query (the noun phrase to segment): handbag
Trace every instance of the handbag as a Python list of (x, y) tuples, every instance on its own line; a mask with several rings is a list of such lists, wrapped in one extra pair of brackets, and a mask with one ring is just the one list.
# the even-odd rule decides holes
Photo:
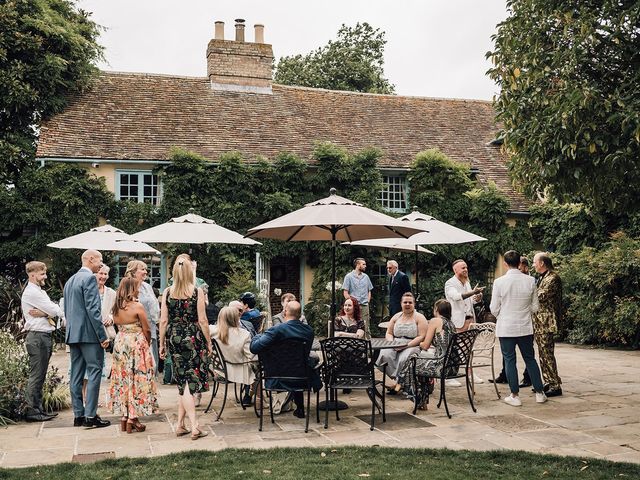
[(109, 325), (111, 326), (104, 326), (105, 332), (109, 340), (112, 341), (114, 340), (117, 334), (117, 333), (113, 325)]

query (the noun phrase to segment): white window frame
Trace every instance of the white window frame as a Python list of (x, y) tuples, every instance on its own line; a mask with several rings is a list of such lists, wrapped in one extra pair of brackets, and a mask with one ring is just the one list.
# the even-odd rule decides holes
[[(115, 172), (115, 196), (117, 200), (122, 200), (121, 195), (121, 175), (132, 175), (138, 177), (138, 192), (137, 199), (133, 198), (126, 198), (127, 201), (134, 201), (137, 203), (150, 203), (156, 207), (160, 204), (162, 197), (162, 187), (160, 179), (158, 175), (154, 174), (152, 170), (135, 170), (117, 169)], [(150, 175), (156, 179), (157, 187), (156, 196), (145, 197), (144, 192), (144, 175)], [(145, 198), (150, 199), (150, 202), (145, 202)]]
[[(379, 194), (379, 201), (382, 207), (387, 211), (401, 213), (406, 212), (409, 208), (409, 192), (406, 172), (382, 172), (382, 183), (383, 187)], [(404, 203), (404, 206), (397, 204)], [(399, 198), (401, 196), (404, 198)]]

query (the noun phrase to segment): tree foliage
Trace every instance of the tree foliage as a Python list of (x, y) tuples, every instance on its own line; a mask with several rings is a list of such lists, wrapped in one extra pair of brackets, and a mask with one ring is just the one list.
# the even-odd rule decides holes
[(77, 9), (71, 0), (12, 0), (0, 2), (0, 105), (0, 184), (12, 183), (24, 168), (33, 161), (39, 121), (61, 111), (67, 101), (67, 95), (80, 91), (87, 86), (96, 70), (93, 63), (101, 57), (102, 49), (96, 42), (100, 28), (90, 20), (88, 13)]
[(528, 0), (508, 0), (507, 5), (510, 15), (499, 27), (494, 37), (495, 49), (487, 54), (494, 66), (488, 73), (502, 89), (495, 102), (497, 114), (504, 127), (504, 144), (510, 156), (510, 165), (515, 179), (523, 185), (530, 194), (545, 192), (556, 199), (574, 202), (584, 202), (587, 207), (618, 215), (635, 210), (640, 188), (640, 31), (640, 3), (633, 1), (567, 0), (563, 1)]
[(384, 32), (365, 23), (357, 23), (355, 27), (349, 27), (343, 24), (337, 34), (337, 40), (330, 40), (328, 44), (308, 54), (283, 57), (278, 62), (274, 78), (276, 83), (334, 90), (356, 91), (360, 92), (390, 94), (394, 92), (394, 87), (384, 76), (384, 47), (386, 43)]

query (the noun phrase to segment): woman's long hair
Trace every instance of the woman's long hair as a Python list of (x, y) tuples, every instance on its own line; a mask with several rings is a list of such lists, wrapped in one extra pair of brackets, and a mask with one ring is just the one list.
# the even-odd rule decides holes
[(445, 299), (440, 299), (435, 302), (434, 306), (434, 310), (440, 317), (444, 318), (451, 319), (451, 306), (450, 302)]
[(224, 345), (228, 344), (229, 332), (229, 328), (237, 328), (239, 325), (239, 321), (240, 315), (238, 309), (234, 307), (227, 306), (221, 309), (218, 315), (218, 319), (217, 323), (218, 327), (218, 338)]
[[(350, 296), (350, 300), (352, 301), (353, 305), (353, 317), (356, 322), (359, 322), (361, 319), (361, 310), (360, 305), (356, 298), (352, 296)], [(342, 316), (346, 316), (346, 313), (344, 309), (344, 302), (343, 305), (339, 315)]]
[(173, 298), (189, 298), (194, 293), (195, 284), (192, 265), (189, 256), (185, 254), (181, 254), (175, 260), (173, 268), (173, 284), (170, 288), (170, 293)]
[(127, 304), (137, 299), (139, 287), (139, 281), (131, 277), (124, 277), (119, 284), (116, 294), (116, 299), (112, 309), (112, 314), (115, 318), (120, 310), (124, 310)]

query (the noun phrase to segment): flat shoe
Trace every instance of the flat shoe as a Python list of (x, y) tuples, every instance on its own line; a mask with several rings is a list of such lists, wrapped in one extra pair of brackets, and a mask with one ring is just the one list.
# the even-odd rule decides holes
[(183, 427), (178, 427), (176, 430), (176, 436), (179, 437), (186, 435), (190, 433), (190, 431)]
[(192, 440), (196, 440), (200, 438), (206, 437), (208, 434), (208, 432), (200, 430), (197, 430), (197, 433), (193, 433), (191, 434), (191, 438)]

